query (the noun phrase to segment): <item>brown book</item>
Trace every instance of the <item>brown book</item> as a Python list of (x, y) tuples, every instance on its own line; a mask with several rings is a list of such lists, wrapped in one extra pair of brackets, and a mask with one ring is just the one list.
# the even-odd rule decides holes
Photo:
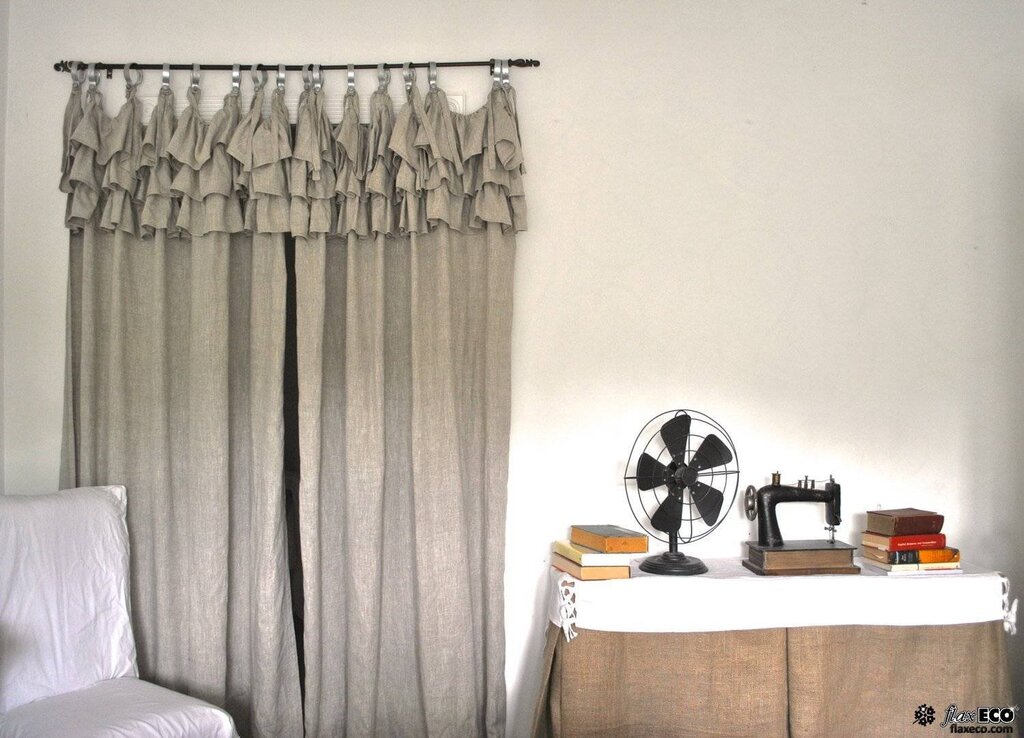
[(648, 538), (645, 534), (612, 525), (573, 525), (570, 530), (570, 542), (604, 553), (644, 553), (648, 551)]
[(823, 568), (852, 566), (853, 562), (854, 547), (839, 542), (823, 549), (821, 541), (789, 541), (778, 547), (761, 546), (753, 542), (748, 542), (748, 560), (757, 568), (765, 571), (817, 569)]
[(556, 568), (571, 575), (577, 579), (589, 581), (594, 580), (621, 579), (630, 578), (630, 566), (583, 566), (552, 552), (551, 564)]
[(900, 509), (867, 511), (867, 531), (885, 536), (893, 536), (935, 534), (940, 532), (944, 521), (944, 517), (934, 512), (911, 508)]

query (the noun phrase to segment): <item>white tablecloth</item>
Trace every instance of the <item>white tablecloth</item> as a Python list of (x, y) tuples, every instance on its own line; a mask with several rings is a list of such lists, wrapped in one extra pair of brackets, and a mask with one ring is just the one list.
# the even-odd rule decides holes
[(705, 575), (682, 577), (652, 575), (638, 570), (639, 559), (633, 562), (630, 580), (581, 581), (552, 567), (549, 620), (563, 629), (568, 640), (575, 636), (575, 628), (621, 632), (700, 632), (838, 625), (943, 625), (1004, 620), (1007, 630), (1015, 629), (1015, 607), (1009, 606), (1008, 581), (1002, 574), (963, 563), (963, 574), (891, 577), (864, 568), (861, 575), (759, 576), (749, 571), (736, 559), (704, 559), (709, 571)]

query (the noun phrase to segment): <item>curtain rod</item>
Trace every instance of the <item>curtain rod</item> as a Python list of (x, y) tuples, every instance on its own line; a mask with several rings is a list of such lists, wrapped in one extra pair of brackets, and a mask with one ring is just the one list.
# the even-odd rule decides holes
[[(106, 70), (108, 79), (112, 77), (112, 72), (116, 69), (123, 69), (127, 63), (130, 68), (145, 70), (162, 70), (165, 65), (152, 63), (98, 62), (93, 64), (96, 70)], [(467, 67), (481, 66), (490, 67), (495, 60), (475, 61), (435, 62), (436, 68)], [(540, 67), (539, 59), (507, 59), (508, 64), (513, 67)], [(200, 70), (221, 71), (233, 71), (234, 64), (199, 64)], [(52, 65), (55, 71), (69, 73), (74, 60), (61, 60)], [(347, 70), (349, 65), (345, 64), (320, 64), (320, 70)], [(170, 70), (193, 70), (193, 64), (168, 64)], [(374, 70), (378, 68), (378, 64), (352, 64), (353, 69), (364, 70)], [(309, 65), (285, 64), (286, 71), (304, 71)], [(266, 64), (255, 64), (258, 70), (274, 71), (278, 70), (278, 65)], [(409, 66), (415, 68), (428, 68), (431, 62), (410, 62)], [(384, 69), (401, 69), (404, 63), (384, 63)], [(250, 70), (252, 65), (239, 64), (242, 70)], [(84, 65), (87, 62), (78, 62)]]

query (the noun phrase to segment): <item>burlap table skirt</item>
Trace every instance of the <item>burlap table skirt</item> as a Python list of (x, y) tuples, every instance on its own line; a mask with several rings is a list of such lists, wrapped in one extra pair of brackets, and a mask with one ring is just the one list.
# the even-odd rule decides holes
[(533, 735), (559, 738), (609, 736), (729, 736), (814, 738), (924, 735), (921, 726), (914, 723), (914, 711), (922, 704), (934, 706), (937, 722), (929, 728), (935, 732), (949, 703), (968, 711), (984, 705), (1010, 705), (1011, 695), (1002, 622), (944, 626), (844, 626), (699, 633), (621, 633), (579, 629), (579, 637), (567, 644), (559, 628), (549, 624), (544, 659), (544, 677), (535, 715)]

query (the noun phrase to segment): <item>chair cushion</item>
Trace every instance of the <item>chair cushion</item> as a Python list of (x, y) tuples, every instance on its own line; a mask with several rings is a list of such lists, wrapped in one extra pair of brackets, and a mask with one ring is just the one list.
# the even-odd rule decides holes
[(0, 738), (108, 738), (128, 736), (135, 738), (175, 738), (179, 737), (230, 738), (237, 736), (232, 719), (226, 712), (205, 702), (132, 677), (126, 677), (100, 682), (94, 686), (23, 705), (0, 717)]
[(129, 610), (129, 559), (125, 487), (114, 486), (74, 489), (46, 495), (0, 495), (0, 714), (32, 701), (88, 687), (100, 681), (125, 676), (137, 676), (136, 655)]

